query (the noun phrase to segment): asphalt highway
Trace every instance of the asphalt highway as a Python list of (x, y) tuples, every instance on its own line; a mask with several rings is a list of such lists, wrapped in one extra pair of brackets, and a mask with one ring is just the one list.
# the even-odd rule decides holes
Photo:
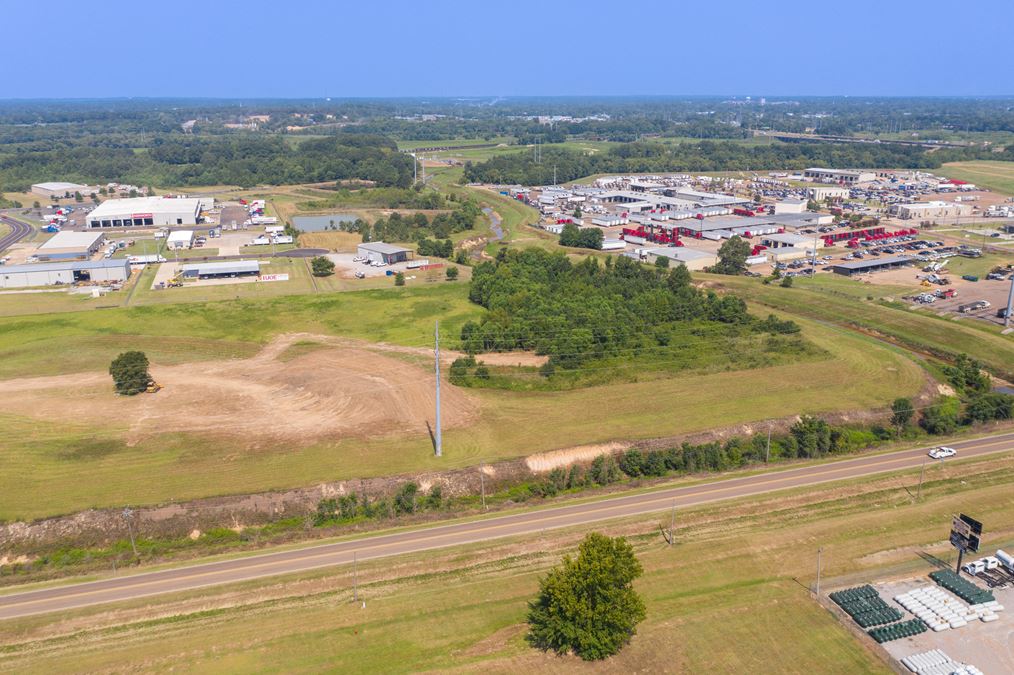
[(1, 238), (0, 239), (0, 253), (12, 245), (31, 234), (32, 228), (28, 225), (0, 213), (0, 220), (11, 227), (11, 233)]
[[(681, 487), (616, 497), (604, 500), (486, 518), (297, 549), (240, 558), (29, 591), (0, 595), (0, 619), (69, 610), (99, 604), (200, 588), (351, 563), (354, 555), (361, 561), (526, 534), (667, 510), (675, 503), (678, 508), (899, 470), (918, 468), (927, 457), (925, 448), (842, 460)], [(959, 452), (954, 460), (1014, 450), (1014, 432), (951, 444)]]

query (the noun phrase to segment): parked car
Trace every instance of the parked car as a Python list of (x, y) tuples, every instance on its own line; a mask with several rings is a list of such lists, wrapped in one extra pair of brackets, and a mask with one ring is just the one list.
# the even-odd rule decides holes
[(934, 459), (942, 459), (956, 455), (956, 450), (952, 448), (944, 446), (939, 447), (929, 451), (928, 455)]

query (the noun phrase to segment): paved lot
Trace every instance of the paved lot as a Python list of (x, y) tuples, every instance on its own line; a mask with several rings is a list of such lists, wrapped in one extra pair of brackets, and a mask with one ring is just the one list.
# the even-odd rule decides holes
[[(978, 621), (974, 621), (963, 627), (939, 632), (928, 631), (915, 637), (884, 643), (884, 647), (896, 660), (935, 649), (943, 650), (952, 660), (973, 665), (988, 675), (1003, 673), (1014, 673), (1014, 588), (1000, 589), (993, 589), (994, 596), (1006, 608), (997, 614), (998, 620), (989, 624)], [(905, 620), (912, 619), (912, 615), (894, 601), (893, 597), (919, 587), (938, 586), (926, 576), (914, 579), (875, 585), (885, 602), (905, 613)]]
[(326, 257), (336, 264), (336, 273), (343, 278), (352, 278), (357, 270), (363, 272), (367, 278), (385, 276), (388, 270), (395, 272), (401, 271), (407, 276), (422, 274), (420, 270), (408, 269), (407, 263), (401, 263), (380, 267), (376, 267), (358, 262), (353, 262), (353, 258), (358, 256), (354, 253), (329, 253)]

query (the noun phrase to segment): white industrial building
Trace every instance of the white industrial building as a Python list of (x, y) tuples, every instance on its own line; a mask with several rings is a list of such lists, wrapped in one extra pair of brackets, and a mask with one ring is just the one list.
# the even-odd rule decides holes
[(228, 278), (246, 276), (260, 276), (260, 262), (255, 260), (241, 260), (239, 261), (207, 262), (181, 265), (181, 270), (183, 277), (189, 279), (199, 279)]
[(803, 178), (817, 182), (851, 185), (858, 183), (874, 181), (876, 178), (876, 173), (869, 171), (847, 170), (840, 170), (820, 168), (810, 168), (805, 170)]
[(929, 201), (904, 204), (897, 204), (891, 205), (889, 212), (902, 219), (915, 219), (942, 218), (967, 216), (973, 212), (970, 205), (940, 201)]
[(787, 199), (775, 203), (773, 211), (775, 215), (788, 214), (800, 214), (805, 212), (807, 203), (805, 200)]
[(154, 227), (198, 224), (202, 207), (202, 200), (195, 198), (175, 198), (155, 196), (124, 199), (107, 200), (94, 209), (87, 217), (87, 224), (89, 228)]
[(824, 246), (823, 238), (819, 237), (815, 238), (806, 236), (788, 233), (773, 233), (761, 237), (761, 244), (772, 249), (795, 247), (803, 248), (808, 247), (812, 250), (815, 244), (817, 248)]
[(851, 193), (849, 188), (843, 187), (813, 187), (807, 188), (807, 196), (815, 201), (821, 202), (827, 199), (848, 199)]
[(40, 246), (34, 256), (39, 260), (55, 260), (82, 259), (89, 258), (93, 254), (98, 251), (105, 239), (105, 235), (101, 232), (86, 231), (82, 232), (66, 231), (60, 231)]
[(166, 246), (167, 250), (187, 249), (192, 248), (195, 236), (194, 230), (177, 230), (169, 233), (166, 239)]
[(106, 282), (125, 281), (130, 276), (130, 266), (128, 260), (124, 258), (93, 261), (73, 261), (22, 265), (0, 266), (0, 288), (14, 288), (44, 286), (59, 284), (70, 284), (76, 282)]
[(388, 264), (392, 264), (406, 261), (411, 257), (413, 253), (411, 249), (406, 248), (393, 245), (382, 242), (368, 242), (357, 245), (357, 254), (371, 262), (382, 262)]
[(90, 186), (67, 182), (45, 182), (31, 185), (31, 193), (46, 198), (73, 198), (77, 192), (86, 197), (94, 193), (98, 194), (99, 188), (96, 186)]
[(682, 264), (692, 271), (699, 271), (717, 263), (718, 259), (716, 254), (704, 251), (692, 249), (685, 247), (661, 247), (657, 248), (643, 249), (643, 254), (647, 256), (649, 261), (653, 263), (657, 258), (663, 257), (669, 259), (671, 263), (677, 263)]

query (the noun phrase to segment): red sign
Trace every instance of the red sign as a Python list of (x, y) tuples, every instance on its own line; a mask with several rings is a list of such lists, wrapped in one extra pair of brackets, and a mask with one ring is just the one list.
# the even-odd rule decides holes
[(154, 214), (150, 213), (136, 213), (131, 215), (131, 218), (135, 219), (140, 218), (152, 218)]

